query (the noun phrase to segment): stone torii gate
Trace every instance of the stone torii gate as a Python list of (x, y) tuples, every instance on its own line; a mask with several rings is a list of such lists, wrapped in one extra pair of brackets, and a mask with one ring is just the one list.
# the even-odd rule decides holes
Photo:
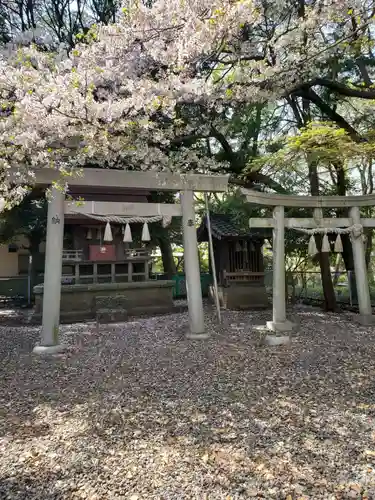
[[(272, 321), (267, 322), (268, 329), (277, 332), (287, 332), (292, 330), (294, 325), (286, 319), (285, 274), (285, 257), (284, 238), (285, 228), (301, 230), (312, 229), (323, 234), (331, 232), (350, 232), (351, 238), (359, 305), (359, 314), (358, 319), (361, 324), (372, 324), (373, 320), (366, 265), (364, 245), (362, 235), (363, 227), (375, 227), (375, 219), (360, 217), (360, 207), (366, 207), (375, 205), (375, 195), (353, 196), (300, 196), (263, 193), (242, 189), (248, 203), (273, 207), (273, 218), (251, 218), (249, 222), (250, 228), (273, 228), (273, 316)], [(284, 207), (307, 208), (313, 209), (313, 218), (284, 218)], [(349, 208), (349, 218), (323, 218), (322, 208)]]
[[(33, 348), (36, 353), (54, 353), (63, 349), (58, 340), (60, 313), (64, 219), (65, 214), (72, 211), (84, 213), (91, 210), (94, 205), (96, 213), (103, 212), (108, 214), (145, 216), (150, 214), (167, 216), (182, 215), (182, 220), (189, 317), (189, 326), (188, 339), (203, 339), (209, 336), (205, 331), (196, 230), (195, 225), (194, 192), (226, 192), (229, 176), (225, 175), (212, 176), (208, 175), (175, 174), (162, 172), (140, 172), (106, 169), (83, 169), (82, 175), (69, 177), (68, 181), (71, 188), (80, 187), (107, 189), (124, 188), (138, 190), (180, 192), (180, 205), (144, 204), (131, 203), (101, 202), (87, 202), (83, 208), (73, 207), (65, 201), (65, 193), (56, 186), (60, 180), (63, 184), (67, 181), (61, 178), (58, 171), (46, 168), (35, 171), (34, 184), (51, 188), (51, 195), (48, 205), (46, 243), (41, 344)], [(17, 176), (11, 176), (12, 181), (20, 183)]]

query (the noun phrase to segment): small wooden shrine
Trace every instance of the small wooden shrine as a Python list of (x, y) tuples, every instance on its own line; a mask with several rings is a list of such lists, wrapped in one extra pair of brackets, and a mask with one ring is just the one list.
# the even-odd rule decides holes
[[(152, 255), (148, 243), (151, 239), (150, 233), (151, 225), (157, 223), (169, 225), (171, 218), (160, 215), (144, 216), (121, 215), (127, 204), (134, 207), (134, 213), (149, 202), (150, 191), (140, 189), (135, 191), (125, 188), (101, 188), (76, 186), (71, 189), (70, 194), (74, 200), (84, 199), (84, 203), (65, 202), (64, 213), (60, 218), (64, 225), (60, 309), (60, 322), (66, 322), (97, 319), (102, 322), (123, 321), (132, 315), (174, 311), (173, 294), (174, 281), (151, 279)], [(35, 301), (35, 319), (40, 319), (43, 309), (44, 285), (34, 287)]]
[[(245, 232), (229, 215), (219, 214), (211, 214), (210, 218), (216, 271), (219, 288), (219, 295), (222, 307), (230, 309), (247, 309), (268, 307), (268, 300), (264, 283), (264, 268), (262, 248), (265, 238), (258, 233)], [(197, 237), (199, 242), (208, 242), (207, 215), (198, 229)]]

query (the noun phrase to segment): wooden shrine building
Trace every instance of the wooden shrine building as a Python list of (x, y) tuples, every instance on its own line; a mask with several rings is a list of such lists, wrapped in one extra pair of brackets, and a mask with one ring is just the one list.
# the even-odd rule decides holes
[[(268, 301), (264, 283), (264, 268), (262, 248), (265, 239), (259, 233), (244, 231), (229, 215), (219, 214), (211, 214), (210, 217), (214, 251), (215, 264), (221, 304), (224, 308), (233, 309), (249, 309), (263, 307), (267, 307)], [(207, 217), (204, 217), (197, 233), (198, 242), (208, 242)]]

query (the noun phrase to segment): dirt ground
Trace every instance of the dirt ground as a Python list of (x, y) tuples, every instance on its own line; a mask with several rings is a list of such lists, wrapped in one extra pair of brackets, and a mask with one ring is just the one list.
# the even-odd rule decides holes
[(290, 312), (300, 324), (290, 346), (266, 347), (260, 344), (260, 332), (254, 327), (270, 319), (270, 311), (255, 313), (225, 312), (222, 326), (217, 327), (213, 313), (207, 310), (207, 327), (212, 335), (207, 341), (188, 341), (183, 336), (187, 323), (187, 313), (145, 319), (97, 328), (93, 323), (61, 327), (62, 340), (71, 346), (64, 354), (43, 358), (30, 353), (38, 337), (38, 328), (23, 326), (0, 326), (0, 499), (11, 499), (227, 499), (255, 498), (276, 499), (320, 499), (375, 498), (375, 328), (358, 326), (343, 315), (325, 314), (309, 309), (296, 309)]

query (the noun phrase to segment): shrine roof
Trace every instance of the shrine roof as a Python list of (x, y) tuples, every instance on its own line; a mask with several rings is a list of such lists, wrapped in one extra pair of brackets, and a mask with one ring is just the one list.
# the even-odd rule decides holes
[[(250, 231), (250, 229), (247, 231), (236, 222), (230, 215), (224, 214), (210, 214), (211, 229), (213, 238), (220, 240), (240, 239), (253, 240), (259, 240), (263, 239), (262, 235), (258, 232)], [(197, 237), (199, 242), (208, 241), (207, 216), (204, 216), (201, 224), (197, 231)]]

